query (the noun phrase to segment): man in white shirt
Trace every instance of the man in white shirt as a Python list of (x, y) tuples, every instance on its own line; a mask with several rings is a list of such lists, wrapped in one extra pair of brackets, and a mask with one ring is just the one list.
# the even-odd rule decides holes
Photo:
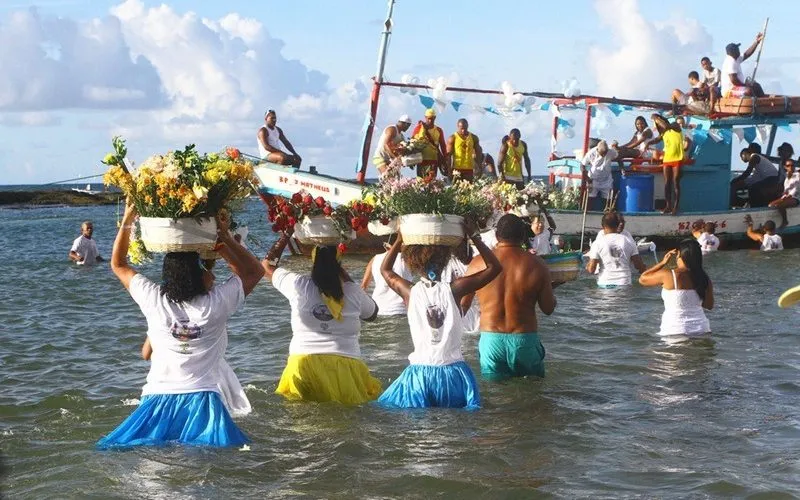
[(741, 63), (749, 58), (754, 52), (763, 38), (763, 33), (758, 33), (754, 42), (742, 55), (739, 49), (740, 44), (736, 43), (731, 43), (726, 46), (726, 57), (722, 66), (721, 91), (723, 97), (741, 97), (748, 96), (761, 97), (765, 95), (761, 85), (754, 81), (747, 82), (741, 68)]
[(594, 274), (600, 264), (600, 273), (597, 283), (600, 288), (614, 288), (631, 284), (631, 263), (641, 273), (646, 269), (633, 240), (618, 233), (620, 223), (619, 216), (616, 212), (607, 212), (602, 219), (602, 225), (604, 234), (603, 238), (597, 240), (592, 245), (589, 252), (589, 262), (586, 268), (588, 272)]
[(99, 254), (95, 240), (92, 239), (93, 231), (93, 223), (89, 220), (82, 222), (81, 231), (82, 235), (75, 239), (69, 253), (69, 259), (80, 265), (92, 265), (97, 262), (100, 262), (104, 260)]
[(591, 189), (589, 195), (589, 208), (595, 205), (598, 194), (607, 201), (610, 197), (613, 186), (612, 167), (611, 162), (617, 158), (618, 152), (614, 149), (610, 149), (605, 141), (600, 141), (595, 147), (590, 149), (584, 156), (581, 162), (582, 181), (584, 185), (588, 183)]
[(721, 86), (721, 72), (719, 68), (715, 68), (709, 57), (703, 57), (701, 60), (701, 65), (703, 69), (703, 82), (708, 87), (709, 91), (710, 102), (709, 103), (711, 112), (713, 112), (716, 101), (721, 95), (720, 84)]

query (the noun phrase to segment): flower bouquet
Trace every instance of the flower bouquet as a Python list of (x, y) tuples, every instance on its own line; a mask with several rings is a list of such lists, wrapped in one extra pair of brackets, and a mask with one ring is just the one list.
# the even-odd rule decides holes
[(244, 198), (250, 194), (252, 185), (256, 180), (253, 174), (252, 164), (243, 160), (238, 150), (228, 147), (224, 153), (199, 154), (193, 145), (185, 147), (183, 151), (173, 151), (163, 155), (152, 155), (137, 168), (130, 171), (126, 163), (127, 148), (123, 139), (115, 137), (112, 142), (115, 151), (108, 154), (102, 162), (110, 167), (104, 176), (104, 184), (118, 187), (135, 206), (140, 216), (136, 242), (150, 252), (199, 251), (213, 250), (216, 239), (216, 223), (214, 217), (221, 209), (229, 209), (236, 201)]
[(289, 200), (277, 197), (275, 203), (270, 206), (268, 215), (273, 231), (278, 232), (293, 229), (294, 235), (301, 243), (320, 245), (341, 245), (355, 238), (355, 232), (367, 227), (372, 206), (360, 201), (354, 201), (349, 204), (334, 207), (321, 196), (315, 198), (303, 191), (295, 193)]
[(370, 233), (377, 236), (384, 236), (397, 233), (399, 229), (399, 223), (398, 218), (387, 209), (386, 200), (382, 191), (376, 186), (365, 187), (362, 193), (362, 202), (370, 207), (370, 211), (368, 215), (368, 223), (367, 228)]
[(467, 182), (459, 181), (449, 185), (438, 179), (428, 181), (420, 178), (403, 178), (384, 182), (377, 191), (382, 199), (387, 214), (399, 217), (400, 227), (405, 244), (442, 245), (456, 246), (464, 239), (462, 224), (466, 215), (476, 220), (487, 220), (492, 214), (492, 205), (475, 186)]

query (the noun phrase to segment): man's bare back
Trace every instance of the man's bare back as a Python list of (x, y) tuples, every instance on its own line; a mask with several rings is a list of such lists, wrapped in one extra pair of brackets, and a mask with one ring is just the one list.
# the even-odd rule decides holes
[[(518, 245), (505, 244), (501, 242), (494, 248), (494, 253), (503, 265), (503, 270), (494, 280), (476, 292), (480, 306), (481, 317), (480, 322), (480, 330), (484, 332), (513, 333), (528, 333), (537, 332), (538, 326), (536, 311), (536, 303), (545, 315), (550, 315), (556, 307), (556, 300), (553, 292), (549, 270), (541, 258), (525, 251)], [(482, 257), (475, 257), (468, 267), (467, 274), (473, 274), (485, 268)]]

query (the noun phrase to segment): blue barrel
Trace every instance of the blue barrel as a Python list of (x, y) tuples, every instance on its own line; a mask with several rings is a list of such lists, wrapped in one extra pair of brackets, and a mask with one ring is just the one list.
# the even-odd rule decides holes
[(618, 206), (624, 212), (649, 212), (654, 210), (654, 176), (650, 174), (641, 174), (631, 173), (621, 178), (620, 183), (620, 194), (618, 198)]

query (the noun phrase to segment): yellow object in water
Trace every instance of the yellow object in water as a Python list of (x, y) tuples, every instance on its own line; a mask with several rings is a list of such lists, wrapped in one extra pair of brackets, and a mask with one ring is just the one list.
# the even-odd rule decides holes
[(795, 304), (800, 301), (800, 285), (799, 285), (785, 291), (778, 300), (779, 307), (784, 308), (791, 306)]
[(371, 375), (365, 363), (359, 359), (332, 354), (309, 354), (305, 355), (290, 355), (278, 385), (276, 392), (290, 399), (323, 402), (335, 401), (343, 404), (356, 405), (377, 399), (382, 390), (381, 383)]

